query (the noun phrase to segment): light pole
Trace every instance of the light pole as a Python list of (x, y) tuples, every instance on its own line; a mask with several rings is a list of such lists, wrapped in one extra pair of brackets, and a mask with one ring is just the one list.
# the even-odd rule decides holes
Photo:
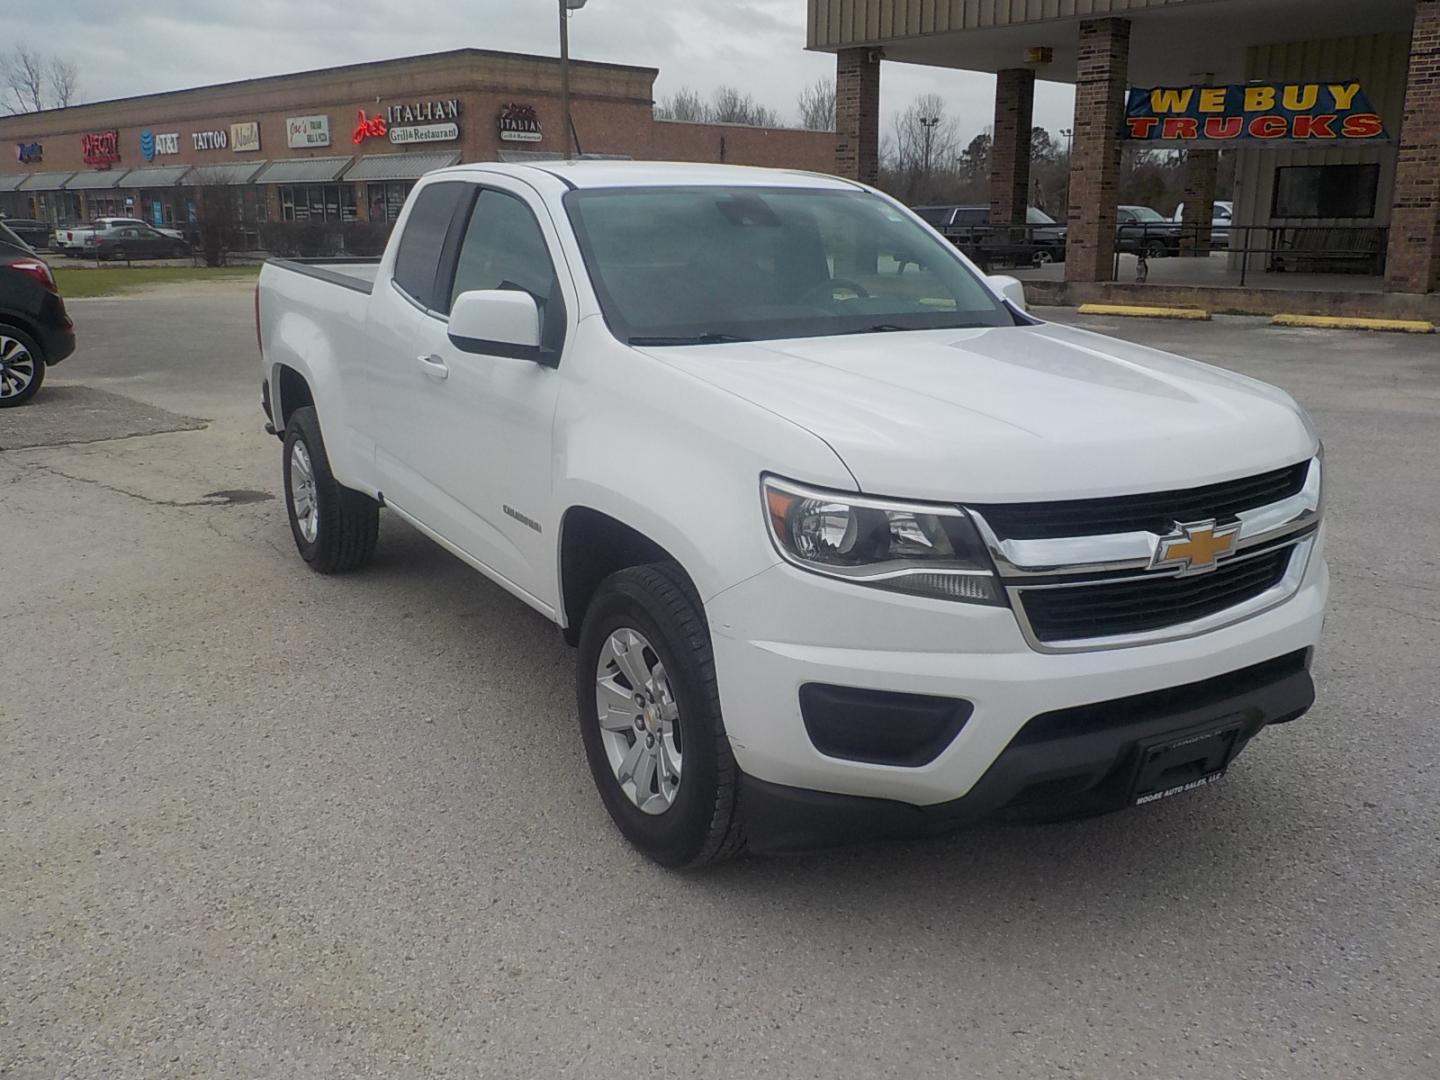
[(572, 137), (573, 125), (571, 115), (571, 100), (569, 66), (569, 40), (568, 25), (569, 11), (582, 9), (588, 0), (558, 0), (560, 24), (562, 121), (563, 156), (568, 161), (572, 156)]
[(930, 175), (934, 130), (940, 122), (941, 117), (920, 117), (919, 122), (924, 130), (923, 138), (924, 142), (924, 174), (927, 179)]

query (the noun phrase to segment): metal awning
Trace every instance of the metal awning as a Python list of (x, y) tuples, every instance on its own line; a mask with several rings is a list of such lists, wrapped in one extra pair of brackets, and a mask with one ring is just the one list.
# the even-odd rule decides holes
[(191, 167), (187, 165), (175, 165), (159, 167), (138, 168), (130, 172), (125, 178), (123, 186), (127, 188), (143, 189), (175, 186), (189, 172)]
[(102, 171), (89, 171), (76, 173), (64, 186), (66, 191), (89, 190), (106, 190), (118, 188), (130, 170), (120, 169)]
[(319, 157), (275, 160), (271, 162), (252, 180), (254, 184), (324, 183), (336, 181), (354, 159), (349, 156)]
[(35, 191), (57, 191), (62, 189), (67, 181), (76, 174), (72, 172), (30, 173), (16, 190)]
[(359, 158), (343, 176), (346, 181), (393, 181), (416, 180), (428, 172), (457, 164), (460, 158), (459, 151), (420, 152), (366, 155)]
[(12, 192), (17, 190), (21, 182), (23, 182), (28, 174), (12, 174), (8, 175), (0, 175), (0, 192)]
[(247, 161), (235, 163), (196, 166), (181, 179), (180, 184), (186, 187), (209, 186), (239, 186), (251, 183), (256, 173), (269, 164), (264, 161)]

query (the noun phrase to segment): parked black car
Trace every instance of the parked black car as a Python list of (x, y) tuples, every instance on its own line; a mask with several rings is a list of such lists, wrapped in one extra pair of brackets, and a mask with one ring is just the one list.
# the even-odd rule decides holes
[(1066, 243), (1066, 228), (1037, 207), (1027, 207), (1025, 228), (991, 226), (989, 205), (915, 207), (916, 212), (984, 268), (999, 263), (1036, 266), (1065, 261)]
[(74, 328), (49, 267), (35, 252), (4, 225), (0, 223), (0, 408), (19, 405), (31, 399), (42, 384), (47, 366), (60, 362), (75, 350)]
[(1143, 206), (1124, 205), (1117, 207), (1117, 234), (1116, 247), (1121, 253), (1144, 254), (1147, 259), (1178, 255), (1184, 225), (1169, 220), (1153, 208)]
[(148, 226), (137, 224), (125, 224), (98, 229), (84, 237), (84, 254), (86, 258), (109, 259), (123, 261), (140, 258), (171, 258), (187, 256), (190, 251), (189, 244)]
[(38, 251), (49, 246), (53, 228), (49, 222), (34, 219), (4, 218), (3, 224), (29, 246)]

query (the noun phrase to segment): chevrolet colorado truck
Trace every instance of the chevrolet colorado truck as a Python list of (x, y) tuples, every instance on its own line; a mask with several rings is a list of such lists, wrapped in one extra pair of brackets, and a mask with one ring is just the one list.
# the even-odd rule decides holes
[(1031, 317), (1015, 279), (987, 278), (915, 214), (880, 192), (834, 177), (733, 167), (595, 161), (461, 166), (430, 173), (415, 187), (379, 262), (266, 263), (255, 295), (267, 428), (283, 439), (283, 488), (298, 554), (321, 574), (357, 570), (373, 556), (382, 506), (551, 620), (575, 647), (579, 735), (603, 804), (626, 839), (664, 866), (698, 866), (750, 849), (794, 850), (836, 841), (941, 831), (982, 817), (1063, 818), (1155, 802), (1215, 782), (1260, 729), (1300, 717), (1315, 700), (1309, 670), (1327, 599), (1319, 440), (1306, 414), (1283, 391), (1197, 362)]

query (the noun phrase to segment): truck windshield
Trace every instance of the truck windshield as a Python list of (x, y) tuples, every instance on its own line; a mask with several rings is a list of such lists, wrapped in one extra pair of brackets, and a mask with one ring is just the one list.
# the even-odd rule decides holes
[(1017, 325), (1013, 314), (988, 291), (947, 243), (884, 200), (865, 192), (708, 186), (571, 191), (565, 202), (608, 325), (619, 338), (637, 345), (698, 344), (875, 332)]

